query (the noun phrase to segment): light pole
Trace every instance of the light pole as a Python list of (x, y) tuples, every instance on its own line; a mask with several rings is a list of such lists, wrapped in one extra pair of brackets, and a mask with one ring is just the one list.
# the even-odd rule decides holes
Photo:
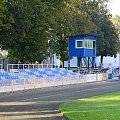
[(119, 80), (120, 78), (120, 51), (119, 54), (119, 68), (118, 66), (119, 70)]
[(54, 68), (54, 66), (55, 60), (54, 62), (55, 56), (54, 58), (55, 52), (55, 36), (54, 29), (53, 28), (49, 28), (49, 32), (50, 30), (52, 34), (51, 37), (52, 49), (52, 63)]

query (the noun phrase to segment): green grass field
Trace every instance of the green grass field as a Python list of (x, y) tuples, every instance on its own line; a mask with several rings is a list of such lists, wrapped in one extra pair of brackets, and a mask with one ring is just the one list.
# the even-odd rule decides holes
[(77, 100), (62, 104), (61, 106), (60, 104), (59, 110), (70, 120), (120, 120), (120, 92), (113, 92), (115, 93), (106, 94), (98, 96), (82, 99)]

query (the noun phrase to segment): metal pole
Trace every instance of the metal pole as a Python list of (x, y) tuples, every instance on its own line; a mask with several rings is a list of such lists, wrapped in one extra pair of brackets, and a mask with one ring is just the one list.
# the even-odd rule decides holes
[(35, 69), (36, 64), (33, 64), (33, 69)]
[(49, 30), (50, 30), (52, 34), (51, 33), (51, 37), (52, 47), (51, 45), (52, 49), (52, 63), (54, 68), (54, 60), (55, 48), (55, 29), (53, 28), (49, 28)]
[(120, 78), (120, 51), (119, 53), (119, 80)]
[(11, 80), (11, 91), (13, 94), (14, 90), (14, 80)]
[(54, 52), (53, 54), (53, 69), (54, 67)]
[(88, 57), (88, 72), (89, 74), (90, 66), (90, 57)]
[(12, 65), (12, 70), (13, 68), (13, 63)]
[(8, 71), (8, 65), (10, 64), (7, 64), (7, 73)]
[(68, 57), (68, 70), (70, 70), (70, 57)]
[(17, 67), (19, 69), (20, 68), (19, 63)]
[(26, 78), (24, 78), (24, 92), (26, 88)]
[(52, 39), (53, 41), (52, 45), (53, 43), (53, 64), (55, 68), (55, 55), (54, 57), (55, 53), (55, 34), (53, 30), (53, 39)]

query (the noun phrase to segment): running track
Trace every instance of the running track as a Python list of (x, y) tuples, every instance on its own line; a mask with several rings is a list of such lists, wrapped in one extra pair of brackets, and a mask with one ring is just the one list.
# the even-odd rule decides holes
[(0, 120), (65, 120), (60, 113), (59, 114), (58, 108), (61, 103), (76, 99), (88, 97), (100, 94), (107, 93), (115, 91), (120, 91), (120, 82), (119, 80), (113, 81), (112, 80), (110, 81), (96, 82), (92, 83), (88, 83), (73, 85), (61, 86), (55, 87), (45, 88), (34, 90), (19, 91), (14, 93), (10, 93), (0, 94)]

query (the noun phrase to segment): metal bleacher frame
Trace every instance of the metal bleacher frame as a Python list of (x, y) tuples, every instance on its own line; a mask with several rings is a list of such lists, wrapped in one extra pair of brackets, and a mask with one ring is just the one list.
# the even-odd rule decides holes
[(0, 64), (0, 69), (3, 69), (3, 64)]

